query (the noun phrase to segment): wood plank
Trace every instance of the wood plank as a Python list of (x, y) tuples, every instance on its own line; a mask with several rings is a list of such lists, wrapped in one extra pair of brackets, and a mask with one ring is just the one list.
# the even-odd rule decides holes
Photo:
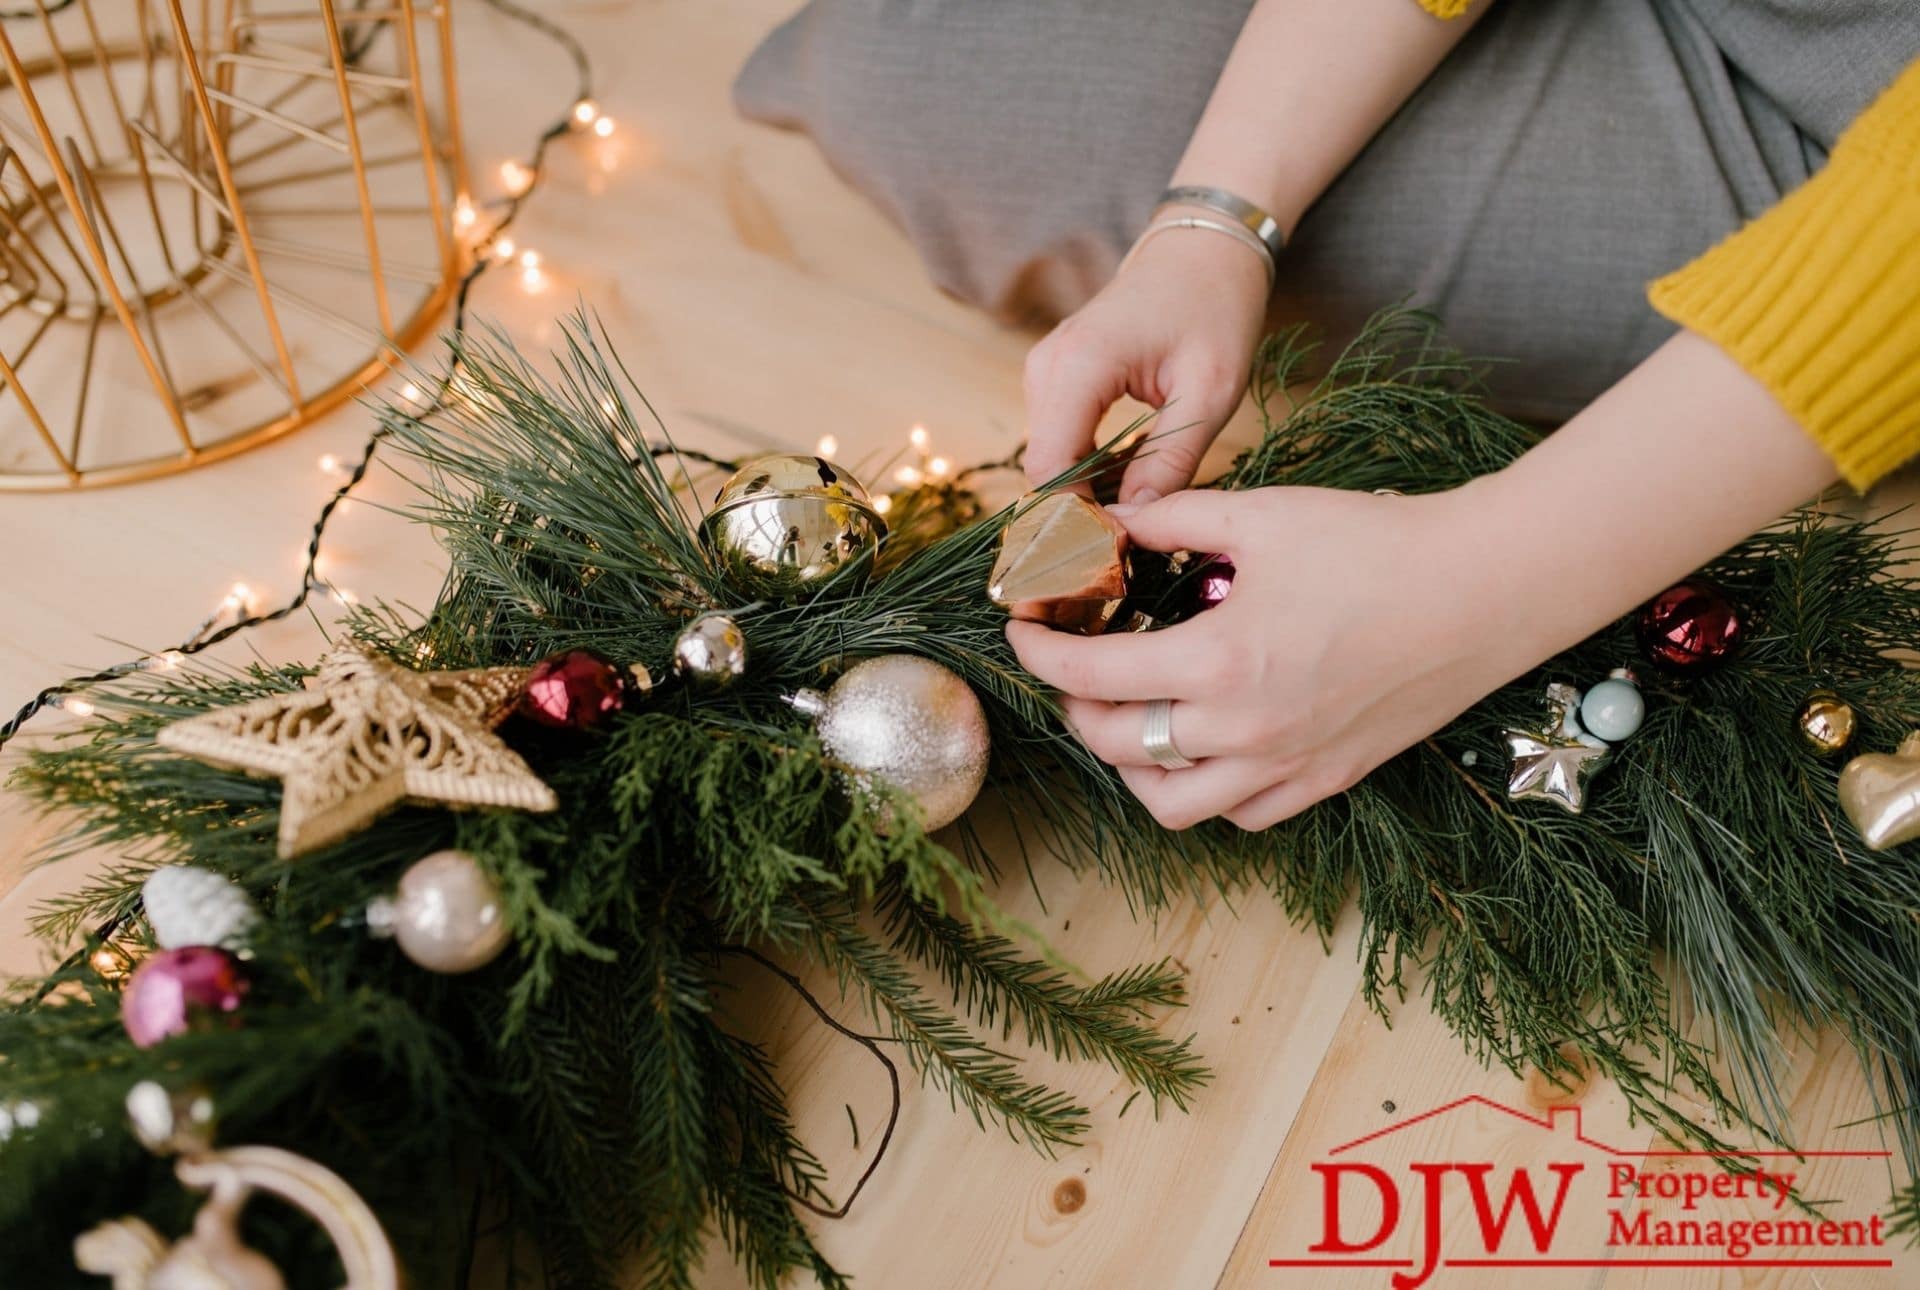
[[(551, 285), (531, 296), (508, 274), (483, 280), (473, 305), (529, 347), (554, 340), (553, 316), (582, 301), (596, 312), (681, 441), (721, 453), (839, 437), (848, 463), (883, 462), (918, 422), (956, 462), (1002, 455), (1021, 435), (1020, 362), (1033, 337), (1001, 329), (930, 288), (904, 240), (838, 182), (805, 139), (745, 125), (732, 114), (726, 88), (755, 40), (794, 7), (791, 0), (570, 0), (545, 7), (583, 37), (596, 58), (598, 99), (621, 125), (614, 138), (557, 144), (550, 183), (530, 204), (514, 236), (545, 254)], [(1320, 1186), (1309, 1165), (1329, 1148), (1471, 1093), (1546, 1116), (1565, 1096), (1542, 1084), (1480, 1069), (1420, 1004), (1403, 1008), (1389, 1031), (1355, 999), (1354, 920), (1344, 921), (1329, 953), (1285, 922), (1270, 898), (1248, 896), (1237, 915), (1182, 902), (1151, 925), (1132, 922), (1116, 892), (1043, 867), (1046, 909), (1014, 874), (999, 895), (1091, 971), (1174, 952), (1191, 967), (1192, 1006), (1165, 1023), (1195, 1029), (1219, 1076), (1190, 1113), (1158, 1120), (1100, 1067), (1058, 1071), (1095, 1111), (1087, 1144), (1050, 1162), (948, 1110), (944, 1097), (912, 1087), (892, 1152), (847, 1221), (814, 1224), (828, 1253), (867, 1286), (1379, 1286), (1383, 1274), (1285, 1274), (1266, 1262), (1315, 1240)], [(21, 696), (49, 679), (171, 643), (240, 579), (277, 598), (291, 589), (310, 517), (331, 484), (313, 466), (322, 451), (351, 455), (369, 421), (352, 407), (284, 442), (190, 476), (99, 494), (11, 499), (0, 507), (10, 625), (0, 641), (0, 697)], [(885, 1081), (865, 1053), (821, 1028), (787, 992), (741, 975), (743, 1024), (768, 1041), (793, 1092), (800, 1129), (844, 1187), (871, 1152), (885, 1108)], [(566, 63), (480, 5), (461, 5), (459, 36), (476, 173), (485, 179), (570, 92)], [(364, 597), (428, 605), (443, 567), (428, 533), (387, 513), (408, 491), (383, 472), (344, 517), (329, 545), (329, 574)], [(25, 821), (17, 799), (0, 799), (0, 969), (30, 970), (44, 954), (21, 936), (31, 904), (76, 882), (100, 857), (30, 869), (47, 826)], [(1870, 1109), (1856, 1066), (1829, 1035), (1808, 1052), (1792, 1105), (1807, 1148), (1874, 1141), (1874, 1129), (1837, 1127)], [(1381, 1142), (1397, 1165), (1437, 1151), (1472, 1151), (1507, 1164), (1537, 1161), (1540, 1128), (1476, 1104)], [(1585, 1273), (1559, 1279), (1450, 1272), (1437, 1285), (1920, 1285), (1920, 1268), (1904, 1253), (1892, 1280), (1819, 1273)], [(323, 640), (316, 623), (298, 618), (222, 648), (219, 659), (312, 657)], [(1647, 1139), (1625, 1125), (1619, 1092), (1598, 1082), (1576, 1098), (1589, 1136), (1631, 1147)], [(1814, 1171), (1847, 1202), (1884, 1196), (1887, 1181)], [(738, 1273), (715, 1259), (701, 1284), (739, 1285)], [(1912, 499), (1911, 482), (1882, 491), (1882, 507)], [(1393, 1256), (1412, 1258), (1409, 1233)]]

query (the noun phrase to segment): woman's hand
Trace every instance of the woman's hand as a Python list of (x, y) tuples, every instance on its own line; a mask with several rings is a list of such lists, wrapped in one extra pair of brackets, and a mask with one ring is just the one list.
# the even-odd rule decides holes
[(1123, 393), (1166, 412), (1151, 440), (1127, 467), (1119, 494), (1123, 502), (1144, 503), (1172, 493), (1190, 483), (1206, 449), (1239, 404), (1265, 317), (1268, 279), (1259, 253), (1233, 239), (1205, 229), (1172, 229), (1151, 238), (1102, 291), (1031, 350), (1024, 373), (1030, 437), (1024, 466), (1036, 484), (1052, 479), (1089, 455), (1100, 418)]
[[(1225, 603), (1183, 624), (1152, 632), (1086, 639), (1020, 621), (1009, 624), (1009, 638), (1026, 669), (1062, 692), (1067, 719), (1091, 751), (1112, 765), (1161, 824), (1178, 830), (1219, 815), (1248, 830), (1263, 829), (1348, 786), (1553, 650), (1530, 634), (1528, 606), (1510, 597), (1498, 515), (1476, 494), (1489, 480), (1450, 493), (1403, 497), (1303, 488), (1182, 492), (1141, 507), (1112, 508), (1139, 546), (1219, 552), (1234, 560), (1236, 577)], [(1159, 769), (1141, 747), (1146, 700), (1170, 698), (1174, 741), (1197, 766), (1176, 772)]]
[[(1188, 622), (1155, 632), (1086, 639), (1016, 621), (1008, 634), (1024, 666), (1064, 694), (1067, 716), (1094, 753), (1113, 764), (1161, 823), (1181, 828), (1220, 814), (1247, 829), (1265, 828), (1350, 785), (1509, 680), (1587, 636), (1831, 482), (1835, 466), (1764, 387), (1710, 341), (1683, 331), (1555, 434), (1503, 470), (1446, 493), (1401, 497), (1304, 488), (1185, 492), (1113, 512), (1145, 548), (1221, 552), (1233, 559), (1237, 574), (1226, 602)], [(1155, 766), (1140, 744), (1146, 700), (1170, 699), (1174, 742), (1197, 766), (1169, 773)]]

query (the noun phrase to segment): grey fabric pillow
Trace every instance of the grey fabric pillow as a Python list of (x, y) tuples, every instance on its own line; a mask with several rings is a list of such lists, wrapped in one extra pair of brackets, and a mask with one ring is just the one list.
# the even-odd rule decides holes
[[(1557, 421), (1584, 405), (1673, 332), (1645, 301), (1645, 283), (1691, 259), (1802, 181), (1823, 159), (1822, 144), (1920, 50), (1920, 22), (1912, 0), (1500, 0), (1305, 217), (1280, 262), (1273, 320), (1311, 319), (1340, 339), (1380, 307), (1406, 298), (1439, 311), (1456, 346), (1502, 359), (1488, 380), (1497, 401), (1513, 415)], [(1252, 2), (1243, 0), (813, 0), (765, 40), (737, 79), (736, 103), (750, 118), (808, 131), (833, 166), (904, 229), (942, 289), (1015, 322), (1043, 321), (1073, 310), (1104, 283), (1145, 220), (1183, 150)]]
[(736, 106), (754, 120), (808, 131), (837, 171), (906, 230), (940, 288), (1011, 321), (1035, 321), (1069, 312), (1104, 282), (1146, 217), (1190, 134), (1252, 0), (1170, 5), (1132, 0), (816, 0), (774, 31), (754, 53), (734, 85)]

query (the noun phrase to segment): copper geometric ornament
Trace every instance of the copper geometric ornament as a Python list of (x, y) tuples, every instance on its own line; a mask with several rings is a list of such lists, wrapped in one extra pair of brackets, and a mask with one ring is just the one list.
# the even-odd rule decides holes
[(210, 711), (163, 727), (156, 738), (161, 746), (212, 764), (284, 780), (277, 853), (286, 860), (351, 836), (400, 803), (551, 811), (558, 805), (555, 795), (491, 729), (511, 711), (530, 669), (514, 667), (416, 673), (349, 643), (328, 654), (308, 688)]
[(465, 265), (453, 215), (469, 201), (452, 68), (450, 0), (392, 0), (365, 7), (341, 0), (26, 0), (26, 12), (0, 23), (0, 492), (126, 483), (214, 462), (303, 426), (354, 395), (431, 332)]

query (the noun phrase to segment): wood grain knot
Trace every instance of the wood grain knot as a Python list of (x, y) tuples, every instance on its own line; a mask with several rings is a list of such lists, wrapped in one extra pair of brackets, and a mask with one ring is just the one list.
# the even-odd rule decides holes
[(1569, 1106), (1581, 1101), (1592, 1085), (1592, 1068), (1572, 1045), (1560, 1049), (1560, 1055), (1569, 1066), (1552, 1076), (1536, 1067), (1529, 1071), (1526, 1082), (1526, 1095), (1529, 1102), (1540, 1108)]
[(1053, 1190), (1052, 1200), (1054, 1208), (1062, 1214), (1069, 1214), (1079, 1211), (1084, 1205), (1088, 1196), (1085, 1185), (1079, 1178), (1069, 1178), (1059, 1183)]

